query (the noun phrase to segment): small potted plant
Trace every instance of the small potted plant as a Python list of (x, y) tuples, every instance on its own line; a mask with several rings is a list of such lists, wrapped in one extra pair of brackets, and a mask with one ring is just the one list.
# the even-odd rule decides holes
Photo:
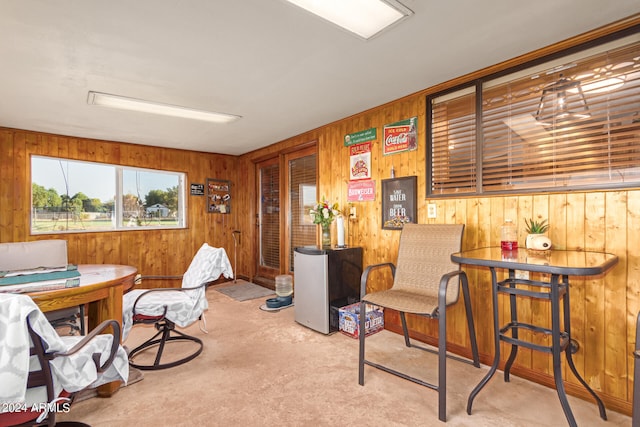
[(526, 238), (525, 245), (527, 249), (546, 250), (551, 248), (551, 243), (547, 236), (541, 236), (548, 230), (549, 226), (546, 219), (542, 220), (526, 219), (525, 217), (526, 230), (528, 234)]

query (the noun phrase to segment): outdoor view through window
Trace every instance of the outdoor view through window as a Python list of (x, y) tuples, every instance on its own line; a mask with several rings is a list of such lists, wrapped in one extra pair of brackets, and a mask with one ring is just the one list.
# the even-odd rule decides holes
[(147, 228), (182, 228), (186, 226), (185, 221), (184, 185), (185, 177), (183, 173), (126, 167), (106, 164), (36, 156), (31, 156), (32, 196), (31, 229), (32, 233), (88, 232)]

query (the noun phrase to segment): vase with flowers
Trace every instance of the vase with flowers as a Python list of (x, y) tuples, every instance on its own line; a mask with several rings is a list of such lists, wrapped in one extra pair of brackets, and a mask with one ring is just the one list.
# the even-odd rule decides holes
[(315, 204), (313, 209), (310, 210), (311, 217), (314, 224), (319, 224), (322, 229), (322, 249), (328, 249), (331, 247), (331, 237), (330, 228), (331, 224), (340, 213), (338, 209), (338, 204), (334, 203), (332, 206), (325, 198), (322, 201)]

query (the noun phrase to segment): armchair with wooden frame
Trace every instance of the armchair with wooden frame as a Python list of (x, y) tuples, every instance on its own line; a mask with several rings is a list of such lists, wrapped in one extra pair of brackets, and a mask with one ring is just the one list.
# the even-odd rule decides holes
[[(438, 356), (438, 383), (433, 384), (382, 365), (365, 358), (365, 333), (359, 333), (359, 384), (364, 385), (365, 364), (438, 391), (439, 399), (438, 417), (442, 421), (446, 421), (446, 357), (450, 357), (480, 366), (469, 292), (466, 274), (449, 258), (452, 253), (460, 251), (464, 224), (405, 224), (401, 232), (397, 261), (397, 266), (390, 262), (368, 266), (364, 271), (361, 280), (360, 325), (365, 325), (366, 317), (366, 305), (371, 304), (399, 311), (406, 347), (436, 352)], [(460, 287), (463, 294), (471, 347), (472, 361), (446, 354), (446, 308), (456, 303), (459, 299)], [(432, 319), (438, 319), (438, 349), (434, 350), (411, 343), (407, 326), (406, 312)], [(370, 274), (374, 269), (389, 269), (393, 278), (393, 284), (390, 289), (367, 293), (367, 284)]]

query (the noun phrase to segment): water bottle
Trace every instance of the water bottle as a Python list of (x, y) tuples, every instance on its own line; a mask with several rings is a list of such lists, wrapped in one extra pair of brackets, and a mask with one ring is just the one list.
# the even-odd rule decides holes
[(505, 251), (510, 251), (518, 249), (517, 236), (517, 228), (515, 224), (511, 221), (513, 220), (507, 219), (501, 227), (501, 249)]
[(293, 293), (292, 282), (292, 276), (288, 275), (278, 275), (275, 279), (275, 289), (277, 297), (285, 297), (289, 296)]

